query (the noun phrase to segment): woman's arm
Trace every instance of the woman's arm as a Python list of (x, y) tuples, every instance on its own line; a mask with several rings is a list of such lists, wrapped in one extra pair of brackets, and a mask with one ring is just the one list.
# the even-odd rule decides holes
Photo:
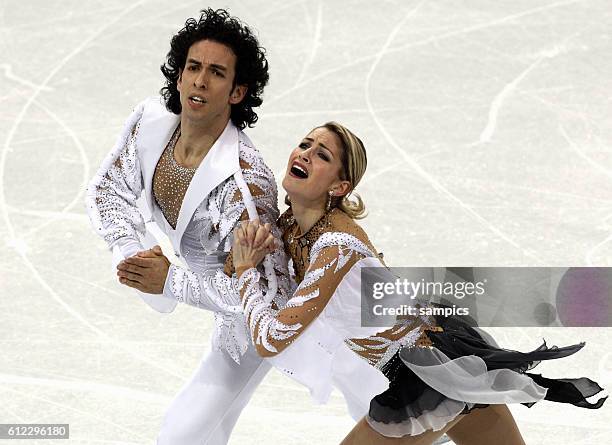
[(322, 249), (312, 258), (304, 278), (284, 308), (276, 310), (264, 301), (260, 285), (261, 276), (255, 268), (249, 268), (245, 270), (238, 268), (239, 276), (239, 290), (245, 314), (251, 335), (259, 355), (266, 357), (274, 356), (290, 345), (323, 310), (344, 277), (354, 264), (365, 256), (350, 248), (343, 246), (330, 246)]

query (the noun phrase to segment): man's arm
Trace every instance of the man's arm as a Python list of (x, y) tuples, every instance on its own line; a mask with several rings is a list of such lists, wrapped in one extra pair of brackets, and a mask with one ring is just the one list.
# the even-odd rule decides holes
[[(212, 263), (202, 272), (196, 272), (177, 265), (170, 265), (165, 257), (151, 258), (129, 258), (120, 264), (119, 269), (125, 273), (118, 275), (131, 281), (127, 284), (143, 292), (159, 294), (202, 309), (226, 313), (238, 313), (242, 312), (231, 265), (231, 251), (226, 264)], [(281, 238), (275, 223), (278, 216), (276, 184), (272, 173), (258, 156), (249, 157), (240, 160), (242, 175), (248, 189), (248, 197), (242, 192), (235, 178), (230, 179), (220, 191), (218, 196), (212, 196), (208, 199), (220, 203), (220, 217), (215, 229), (219, 232), (219, 250), (229, 250), (233, 239), (233, 230), (239, 221), (249, 219), (248, 206), (253, 205), (262, 223), (270, 222), (276, 235)], [(281, 245), (272, 254), (270, 272), (274, 274), (275, 302), (279, 307), (286, 301), (289, 286), (286, 257)], [(264, 280), (265, 290), (270, 291), (268, 280)], [(264, 271), (262, 267), (262, 275), (267, 276)]]
[[(282, 233), (277, 223), (279, 214), (277, 206), (277, 189), (275, 180), (272, 172), (263, 161), (260, 156), (255, 156), (254, 152), (247, 151), (241, 162), (242, 172), (245, 183), (242, 188), (248, 187), (248, 194), (252, 199), (250, 215), (247, 208), (249, 199), (243, 204), (245, 208), (241, 213), (240, 221), (257, 218), (262, 225), (270, 224), (272, 236), (278, 240), (282, 239)], [(262, 273), (262, 284), (266, 291), (266, 299), (274, 302), (276, 307), (281, 307), (285, 305), (291, 293), (288, 266), (288, 260), (281, 241), (273, 251), (268, 254), (263, 263), (259, 268)], [(226, 275), (233, 275), (235, 271), (231, 250), (225, 266)], [(239, 202), (243, 201), (241, 189), (234, 196), (233, 201)], [(233, 242), (233, 235), (235, 225), (231, 227), (232, 233), (227, 239), (229, 243)]]
[(142, 250), (141, 239), (146, 230), (143, 218), (135, 202), (143, 190), (143, 182), (136, 150), (136, 139), (143, 108), (142, 103), (134, 111), (125, 123), (123, 130), (112, 151), (106, 157), (96, 175), (88, 185), (86, 200), (87, 212), (96, 231), (108, 244), (111, 249), (118, 248), (123, 257), (129, 257)]

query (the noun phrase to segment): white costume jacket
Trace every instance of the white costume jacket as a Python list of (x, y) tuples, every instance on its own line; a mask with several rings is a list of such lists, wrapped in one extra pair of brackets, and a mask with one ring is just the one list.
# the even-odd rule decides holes
[[(233, 230), (239, 219), (259, 217), (263, 223), (268, 222), (274, 227), (278, 217), (276, 184), (272, 173), (247, 136), (230, 122), (197, 169), (185, 195), (175, 229), (170, 226), (155, 201), (152, 190), (153, 177), (157, 163), (180, 120), (179, 116), (167, 111), (160, 97), (156, 97), (143, 101), (129, 117), (115, 146), (88, 187), (87, 210), (94, 227), (113, 251), (115, 263), (153, 245), (147, 238), (145, 222), (136, 202), (142, 194), (153, 220), (168, 235), (177, 257), (183, 257), (189, 268), (171, 264), (162, 295), (140, 294), (147, 303), (160, 312), (171, 312), (179, 301), (215, 312), (216, 327), (213, 339), (213, 348), (226, 350), (237, 363), (247, 348), (249, 339), (236, 290), (237, 281), (223, 273), (223, 263), (231, 247)], [(268, 300), (282, 308), (288, 294), (287, 259), (280, 248), (264, 261)]]

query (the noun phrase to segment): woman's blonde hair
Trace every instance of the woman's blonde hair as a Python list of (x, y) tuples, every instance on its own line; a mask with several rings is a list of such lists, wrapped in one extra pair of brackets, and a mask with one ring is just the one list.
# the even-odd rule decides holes
[[(331, 207), (336, 207), (340, 209), (353, 219), (362, 219), (367, 215), (364, 203), (360, 196), (353, 191), (364, 175), (367, 165), (367, 155), (362, 141), (346, 127), (334, 121), (330, 121), (316, 128), (325, 128), (338, 136), (342, 145), (340, 179), (350, 182), (351, 186), (350, 190), (346, 195), (332, 198)], [(285, 199), (285, 204), (290, 205), (288, 195)], [(349, 199), (349, 195), (352, 195), (354, 199)]]

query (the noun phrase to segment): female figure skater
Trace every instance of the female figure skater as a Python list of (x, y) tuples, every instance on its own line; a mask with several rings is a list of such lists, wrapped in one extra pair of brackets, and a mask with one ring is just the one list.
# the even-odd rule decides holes
[[(262, 278), (255, 267), (275, 245), (269, 226), (247, 221), (236, 229), (233, 250), (233, 261), (239, 281), (238, 286), (253, 341), (259, 354), (270, 359), (277, 368), (309, 387), (313, 395), (330, 388), (334, 373), (346, 361), (338, 359), (341, 348), (347, 346), (390, 379), (388, 389), (371, 400), (369, 412), (344, 439), (343, 444), (430, 444), (446, 432), (457, 444), (525, 444), (506, 403), (521, 403), (529, 406), (542, 399), (599, 409), (605, 397), (592, 404), (587, 399), (603, 389), (589, 378), (551, 379), (527, 372), (540, 361), (568, 356), (582, 348), (584, 343), (560, 348), (543, 345), (533, 351), (525, 353), (499, 348), (491, 339), (487, 340), (460, 317), (407, 317), (388, 330), (361, 327), (360, 274), (362, 267), (385, 266), (367, 235), (354, 220), (364, 216), (364, 206), (359, 196), (354, 202), (346, 197), (358, 184), (366, 169), (366, 153), (362, 142), (342, 125), (331, 122), (312, 130), (291, 153), (282, 185), (287, 193), (290, 207), (279, 219), (283, 242), (293, 264), (296, 287), (287, 305), (279, 310), (268, 301), (260, 288)], [(361, 382), (343, 382), (358, 388)]]

